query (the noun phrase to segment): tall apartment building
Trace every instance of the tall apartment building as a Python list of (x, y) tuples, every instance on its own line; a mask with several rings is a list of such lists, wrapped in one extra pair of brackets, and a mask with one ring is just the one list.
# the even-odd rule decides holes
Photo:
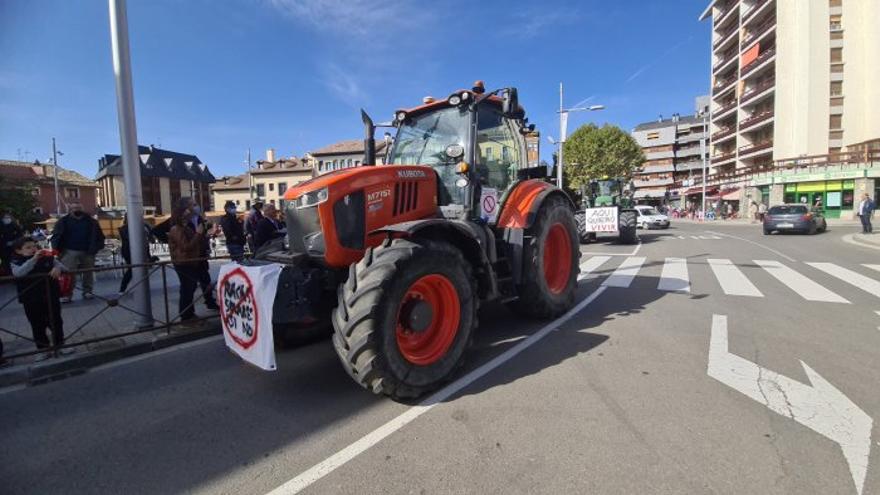
[[(744, 175), (775, 170), (781, 163), (807, 156), (828, 156), (831, 163), (838, 154), (870, 148), (880, 137), (880, 64), (880, 33), (876, 22), (880, 17), (880, 2), (869, 0), (713, 0), (700, 19), (712, 18), (711, 129), (711, 162), (713, 175)], [(778, 189), (791, 196), (774, 198), (774, 202), (791, 199), (802, 200), (798, 185)], [(819, 185), (803, 186), (804, 192), (817, 192)], [(855, 179), (868, 177), (853, 175), (849, 189), (855, 189)], [(767, 186), (789, 183), (772, 180)], [(830, 184), (843, 192), (844, 184)], [(873, 190), (873, 185), (863, 181), (862, 186)], [(770, 193), (765, 190), (762, 194), (766, 200)]]
[[(701, 153), (701, 139), (709, 137), (706, 128), (708, 122), (699, 113), (703, 96), (697, 99), (697, 111), (694, 115), (682, 116), (675, 114), (670, 118), (639, 124), (632, 130), (632, 136), (642, 148), (646, 161), (633, 175), (634, 197), (639, 203), (659, 205), (667, 200), (672, 204), (678, 204), (684, 190), (693, 178), (702, 174), (703, 160)], [(673, 186), (677, 183), (682, 184), (684, 188)], [(704, 148), (705, 153), (708, 154), (708, 148)]]

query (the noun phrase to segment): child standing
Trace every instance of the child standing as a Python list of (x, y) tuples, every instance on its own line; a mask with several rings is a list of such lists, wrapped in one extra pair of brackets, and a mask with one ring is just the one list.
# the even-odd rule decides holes
[[(64, 339), (60, 305), (60, 291), (58, 279), (65, 268), (50, 251), (40, 250), (32, 237), (22, 237), (13, 242), (13, 254), (11, 258), (11, 267), (14, 277), (29, 277), (16, 280), (18, 298), (24, 307), (26, 316), (32, 328), (33, 338), (38, 349), (48, 349), (51, 345), (45, 329), (49, 328), (52, 332), (52, 340), (56, 346), (62, 346)], [(38, 355), (36, 360), (41, 361), (49, 357), (48, 353)], [(32, 277), (39, 274), (48, 275), (41, 277)]]

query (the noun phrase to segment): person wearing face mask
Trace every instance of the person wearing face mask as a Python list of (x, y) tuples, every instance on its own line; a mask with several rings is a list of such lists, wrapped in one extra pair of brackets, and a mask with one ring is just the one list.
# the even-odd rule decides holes
[(220, 223), (226, 242), (227, 251), (233, 261), (239, 262), (243, 259), (245, 240), (243, 222), (238, 218), (236, 204), (230, 200), (224, 204), (225, 215), (221, 218)]
[(202, 214), (202, 208), (190, 198), (182, 198), (179, 203), (180, 206), (187, 205), (190, 220), (186, 226), (194, 233), (202, 229), (203, 233), (200, 239), (198, 255), (197, 258), (203, 258), (194, 264), (194, 274), (196, 277), (198, 285), (202, 292), (204, 299), (205, 307), (210, 310), (215, 310), (219, 309), (216, 303), (214, 295), (214, 288), (210, 274), (210, 267), (208, 259), (211, 255), (211, 239), (216, 235), (216, 229), (208, 223)]
[[(61, 253), (61, 263), (70, 270), (87, 269), (94, 269), (95, 256), (104, 246), (105, 237), (97, 221), (83, 211), (82, 205), (78, 203), (71, 203), (68, 208), (69, 213), (60, 219), (54, 227), (51, 243), (53, 248)], [(89, 299), (93, 298), (94, 280), (94, 273), (90, 271), (81, 274), (83, 299)], [(64, 297), (61, 302), (69, 302), (73, 297)]]
[(0, 223), (0, 275), (8, 275), (10, 272), (10, 260), (13, 254), (13, 243), (23, 235), (23, 230), (14, 217), (11, 212), (3, 212), (2, 219)]

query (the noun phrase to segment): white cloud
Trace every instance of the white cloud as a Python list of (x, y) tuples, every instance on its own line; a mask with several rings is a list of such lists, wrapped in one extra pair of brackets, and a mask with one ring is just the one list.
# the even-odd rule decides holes
[(325, 63), (321, 68), (321, 79), (325, 86), (340, 99), (350, 105), (355, 106), (363, 105), (367, 99), (367, 93), (351, 70), (346, 71), (334, 63)]
[(552, 8), (544, 3), (537, 7), (530, 7), (514, 12), (508, 20), (509, 26), (501, 31), (504, 36), (514, 36), (522, 38), (533, 38), (542, 34), (548, 33), (563, 26), (567, 26), (577, 21), (580, 16), (576, 10), (563, 10), (559, 8)]
[(267, 0), (272, 7), (293, 18), (308, 24), (314, 29), (335, 34), (341, 34), (361, 39), (388, 39), (402, 30), (418, 28), (427, 17), (428, 13), (425, 7), (417, 5), (414, 1), (391, 2), (375, 2), (367, 0)]

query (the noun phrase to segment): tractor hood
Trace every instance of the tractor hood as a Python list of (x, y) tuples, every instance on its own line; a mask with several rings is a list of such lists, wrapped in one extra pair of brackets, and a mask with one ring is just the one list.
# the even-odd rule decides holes
[(388, 165), (386, 166), (361, 166), (339, 170), (320, 175), (304, 182), (295, 185), (286, 191), (284, 197), (286, 201), (296, 200), (306, 193), (318, 191), (324, 188), (328, 188), (328, 200), (338, 199), (353, 190), (358, 190), (366, 187), (389, 183), (390, 185), (401, 180), (426, 179), (435, 177), (435, 172), (430, 166)]

